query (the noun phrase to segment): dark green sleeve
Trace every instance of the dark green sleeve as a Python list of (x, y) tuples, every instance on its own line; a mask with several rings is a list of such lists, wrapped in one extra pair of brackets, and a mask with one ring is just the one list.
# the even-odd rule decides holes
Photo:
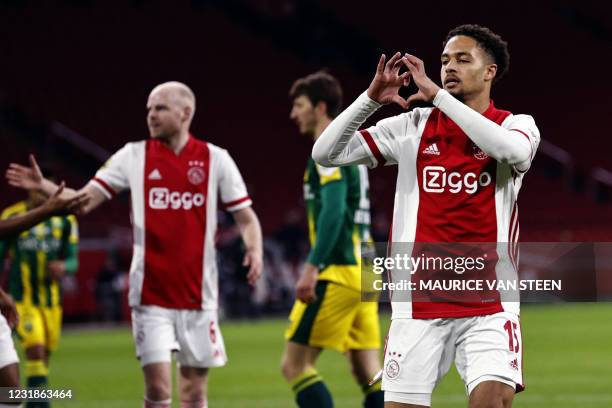
[(63, 250), (66, 273), (69, 274), (74, 274), (78, 269), (78, 229), (75, 216), (68, 216), (65, 220), (65, 225), (62, 238), (63, 242)]
[(346, 197), (348, 188), (344, 178), (340, 180), (331, 182), (321, 187), (321, 209), (316, 224), (316, 240), (314, 245), (309, 254), (308, 262), (320, 268), (324, 263), (324, 261), (333, 249), (339, 236), (343, 224), (344, 214), (347, 208)]

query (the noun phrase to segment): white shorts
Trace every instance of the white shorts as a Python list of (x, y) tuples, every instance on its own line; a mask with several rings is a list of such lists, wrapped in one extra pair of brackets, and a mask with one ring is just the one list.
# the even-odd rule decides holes
[(12, 364), (18, 363), (19, 361), (17, 353), (15, 349), (12, 337), (12, 332), (4, 316), (0, 312), (0, 369)]
[(176, 358), (178, 363), (183, 366), (205, 368), (222, 366), (226, 364), (227, 358), (224, 343), (218, 322), (216, 310), (185, 310), (171, 309), (155, 306), (138, 306), (132, 308), (132, 329), (136, 347), (136, 354), (143, 367), (148, 364), (163, 362), (171, 362), (172, 352), (177, 352)]
[[(400, 394), (414, 394), (431, 397), (432, 391), (450, 368), (453, 359), (469, 395), (477, 385), (483, 381), (493, 380), (505, 383), (519, 391), (523, 390), (522, 367), (522, 342), (519, 318), (515, 313), (501, 312), (491, 315), (462, 318), (414, 319), (396, 319), (392, 321), (385, 350), (385, 357), (382, 388), (386, 393), (385, 400), (403, 402)], [(391, 398), (394, 394), (399, 398)]]

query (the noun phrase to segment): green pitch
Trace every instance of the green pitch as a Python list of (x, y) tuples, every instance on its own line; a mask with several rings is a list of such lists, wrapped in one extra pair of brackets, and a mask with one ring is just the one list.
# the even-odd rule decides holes
[[(612, 407), (612, 303), (551, 306), (523, 306), (522, 322), (524, 339), (525, 377), (527, 391), (516, 397), (514, 407), (583, 407)], [(52, 388), (71, 388), (75, 394), (72, 402), (54, 402), (54, 407), (142, 407), (143, 385), (139, 366), (134, 357), (134, 349), (129, 329), (121, 329), (86, 331), (65, 331), (58, 351), (52, 358), (51, 384)], [(279, 360), (283, 345), (282, 334), (286, 324), (283, 320), (265, 320), (256, 322), (225, 322), (222, 326), (230, 361), (225, 368), (211, 370), (209, 405), (214, 408), (246, 407), (255, 408), (293, 407), (293, 397), (280, 375)], [(325, 352), (320, 361), (319, 368), (333, 394), (337, 407), (361, 407), (361, 396), (349, 373), (347, 364), (343, 356), (334, 352)], [(467, 407), (462, 384), (454, 368), (434, 392), (433, 407)], [(384, 333), (389, 321), (388, 316), (383, 316)], [(175, 396), (173, 406), (178, 407)]]

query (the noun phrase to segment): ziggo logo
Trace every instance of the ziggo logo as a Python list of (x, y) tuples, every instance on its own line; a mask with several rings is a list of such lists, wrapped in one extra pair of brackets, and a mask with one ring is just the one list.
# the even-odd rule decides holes
[(190, 192), (170, 192), (168, 188), (158, 187), (150, 189), (149, 193), (149, 206), (153, 209), (183, 209), (188, 210), (194, 207), (200, 207), (204, 205), (205, 199), (204, 195), (201, 193), (194, 194)]
[(448, 192), (456, 194), (463, 190), (469, 194), (474, 194), (477, 190), (479, 186), (484, 187), (492, 183), (492, 176), (487, 172), (482, 172), (479, 176), (474, 173), (469, 172), (464, 175), (458, 172), (447, 173), (446, 169), (441, 166), (426, 166), (423, 170), (423, 187), (424, 191), (434, 193), (444, 193), (448, 187)]

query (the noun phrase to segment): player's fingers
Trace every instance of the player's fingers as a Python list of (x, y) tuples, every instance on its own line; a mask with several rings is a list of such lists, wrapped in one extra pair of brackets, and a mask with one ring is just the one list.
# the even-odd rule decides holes
[(32, 168), (38, 173), (40, 173), (40, 169), (38, 165), (34, 155), (30, 153), (29, 157), (29, 161)]
[(261, 265), (257, 266), (256, 266), (249, 272), (248, 277), (249, 285), (254, 286), (261, 276), (262, 274), (262, 270)]
[(12, 180), (16, 182), (21, 180), (21, 178), (18, 173), (12, 170), (7, 170), (7, 172), (5, 174), (6, 179), (8, 180)]
[(402, 82), (402, 85), (405, 87), (409, 85), (410, 81), (411, 75), (410, 71), (408, 71), (404, 73), (399, 77)]
[(63, 181), (62, 181), (59, 186), (55, 193), (54, 192), (53, 197), (59, 197), (64, 190), (65, 186), (65, 182)]
[(82, 193), (78, 195), (69, 200), (67, 207), (68, 211), (73, 212), (80, 213), (83, 207), (87, 205), (90, 202), (90, 198), (86, 193)]
[(424, 100), (424, 96), (423, 95), (420, 91), (416, 93), (407, 98), (406, 102), (407, 100), (408, 106), (409, 106), (415, 102)]
[(408, 60), (420, 70), (422, 70), (424, 66), (423, 61), (421, 60), (417, 57), (411, 54), (408, 54), (408, 52), (405, 56)]
[(406, 57), (404, 57), (403, 56), (402, 61), (404, 64), (408, 69), (411, 74), (418, 73), (418, 69), (414, 63), (413, 61)]
[(19, 173), (27, 172), (29, 169), (29, 168), (16, 163), (10, 163), (9, 165), (9, 169), (11, 169)]
[(400, 60), (401, 54), (398, 52), (396, 52), (387, 63), (385, 69), (385, 71), (389, 72), (392, 71), (393, 67), (394, 67), (395, 63), (399, 58)]
[(403, 59), (399, 58), (394, 62), (393, 68), (393, 72), (399, 72), (400, 69), (403, 64), (402, 60)]
[(310, 304), (315, 302), (317, 298), (314, 288), (312, 288), (309, 293)]
[(296, 297), (301, 301), (306, 303), (306, 298), (304, 295), (304, 293), (301, 287), (298, 287), (296, 290)]
[(409, 105), (408, 101), (399, 95), (395, 95), (392, 97), (392, 101), (399, 105), (404, 109), (408, 109)]
[(250, 256), (251, 255), (247, 252), (243, 258), (242, 266), (247, 266), (251, 264)]
[(378, 74), (382, 74), (384, 70), (385, 63), (386, 57), (384, 53), (383, 53), (380, 58), (378, 63), (376, 71)]

